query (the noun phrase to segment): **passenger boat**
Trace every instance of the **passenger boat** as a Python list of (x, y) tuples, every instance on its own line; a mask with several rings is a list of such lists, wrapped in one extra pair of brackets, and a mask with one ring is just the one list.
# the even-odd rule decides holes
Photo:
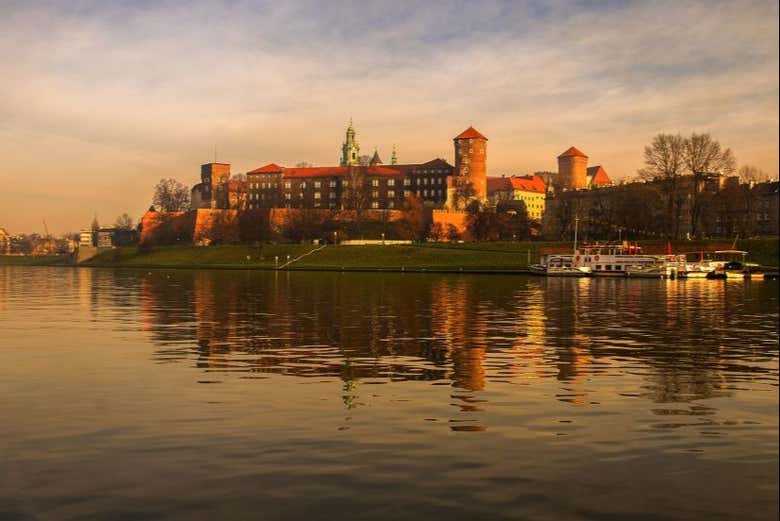
[(529, 270), (535, 274), (557, 277), (581, 277), (590, 275), (588, 268), (581, 268), (573, 266), (573, 255), (547, 255), (540, 263), (529, 266)]
[(589, 269), (594, 276), (626, 276), (630, 273), (636, 276), (651, 275), (666, 276), (666, 268), (663, 261), (663, 256), (641, 254), (641, 247), (624, 242), (620, 244), (599, 244), (585, 245), (576, 249), (575, 248), (573, 266), (580, 268)]

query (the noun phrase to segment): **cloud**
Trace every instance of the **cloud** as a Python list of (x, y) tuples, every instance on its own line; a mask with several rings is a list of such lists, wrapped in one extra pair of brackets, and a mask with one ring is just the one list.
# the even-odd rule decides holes
[(0, 68), (5, 79), (0, 100), (0, 149), (8, 166), (3, 175), (0, 221), (10, 229), (35, 229), (42, 213), (57, 212), (62, 229), (76, 229), (91, 218), (93, 210), (109, 218), (123, 211), (142, 212), (155, 182), (163, 175), (194, 183), (200, 163), (212, 159), (214, 144), (238, 172), (266, 162), (332, 164), (337, 160), (346, 120), (354, 116), (362, 148), (386, 153), (395, 142), (402, 160), (416, 161), (438, 156), (451, 160), (451, 137), (472, 123), (490, 137), (489, 170), (494, 174), (555, 168), (555, 155), (574, 143), (616, 177), (631, 176), (640, 165), (642, 147), (657, 132), (709, 131), (746, 161), (778, 175), (778, 11), (776, 3), (671, 3), (423, 2), (98, 2), (9, 4), (0, 25), (0, 48), (6, 57)]

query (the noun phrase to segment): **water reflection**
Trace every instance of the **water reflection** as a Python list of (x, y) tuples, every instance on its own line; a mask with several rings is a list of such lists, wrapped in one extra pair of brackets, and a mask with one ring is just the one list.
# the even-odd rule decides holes
[[(270, 373), (306, 378), (339, 377), (343, 382), (343, 401), (348, 410), (362, 405), (361, 383), (373, 385), (401, 381), (424, 381), (452, 386), (451, 403), (462, 413), (481, 413), (488, 406), (480, 394), (494, 383), (520, 385), (554, 376), (560, 383), (554, 397), (572, 404), (592, 404), (593, 381), (608, 384), (601, 376), (616, 374), (641, 376), (639, 384), (623, 393), (661, 403), (685, 402), (727, 395), (743, 382), (764, 376), (772, 378), (777, 356), (777, 329), (766, 317), (767, 305), (777, 316), (776, 285), (764, 282), (733, 284), (708, 281), (632, 281), (609, 279), (548, 279), (499, 277), (299, 273), (208, 272), (183, 270), (147, 272), (139, 276), (142, 322), (158, 347), (154, 357), (159, 363), (192, 362), (210, 375), (202, 381), (218, 382), (222, 373), (242, 373), (244, 377)], [(486, 426), (475, 419), (457, 418), (453, 430), (481, 429)]]
[(330, 518), (335, 508), (346, 517), (384, 519), (427, 517), (454, 519), (767, 519), (777, 512), (778, 287), (776, 282), (678, 281), (419, 275), (0, 268), (0, 377), (8, 400), (0, 400), (5, 480), (0, 479), (0, 501), (17, 518), (188, 518), (210, 515), (215, 504), (230, 518), (253, 518), (259, 512), (282, 519)]

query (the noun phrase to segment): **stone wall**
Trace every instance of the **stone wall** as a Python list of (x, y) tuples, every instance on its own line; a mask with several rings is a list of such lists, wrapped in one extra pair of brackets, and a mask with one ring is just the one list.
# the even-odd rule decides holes
[(432, 224), (440, 224), (445, 230), (451, 224), (458, 230), (463, 240), (467, 241), (472, 240), (467, 227), (467, 212), (462, 211), (434, 209), (432, 213)]

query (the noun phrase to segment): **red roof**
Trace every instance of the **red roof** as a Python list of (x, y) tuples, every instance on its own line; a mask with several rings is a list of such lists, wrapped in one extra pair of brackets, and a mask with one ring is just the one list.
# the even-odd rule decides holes
[(274, 163), (269, 164), (264, 166), (256, 169), (252, 171), (248, 172), (248, 174), (264, 173), (277, 173), (282, 171), (284, 168)]
[(490, 193), (498, 191), (511, 191), (511, 181), (506, 177), (487, 177), (487, 192)]
[(611, 180), (605, 170), (599, 165), (598, 165), (587, 168), (587, 175), (591, 180), (590, 182), (591, 186), (606, 186), (612, 184)]
[(401, 171), (390, 167), (378, 166), (360, 167), (350, 167), (346, 166), (328, 167), (285, 168), (282, 168), (283, 178), (290, 178), (343, 177), (349, 175), (351, 168), (360, 169), (363, 174), (369, 176), (398, 176), (403, 175)]
[(545, 182), (540, 176), (532, 175), (526, 176), (514, 176), (510, 178), (512, 189), (529, 192), (545, 193)]
[(582, 157), (587, 158), (588, 156), (578, 149), (576, 147), (572, 146), (564, 152), (558, 156), (559, 158), (566, 157)]
[(248, 172), (248, 174), (275, 173), (282, 173), (284, 178), (329, 177), (341, 177), (349, 174), (350, 168), (359, 168), (365, 175), (372, 176), (396, 176), (403, 175), (415, 170), (426, 169), (447, 169), (451, 171), (454, 167), (442, 159), (438, 158), (427, 162), (419, 164), (389, 165), (377, 165), (357, 167), (340, 166), (291, 168), (283, 167), (272, 163)]
[(545, 193), (545, 185), (544, 180), (539, 176), (531, 175), (525, 176), (497, 177), (487, 177), (487, 188), (488, 192), (517, 190), (521, 191), (541, 193)]
[(480, 139), (487, 140), (487, 138), (471, 126), (454, 138), (455, 140), (462, 139)]

